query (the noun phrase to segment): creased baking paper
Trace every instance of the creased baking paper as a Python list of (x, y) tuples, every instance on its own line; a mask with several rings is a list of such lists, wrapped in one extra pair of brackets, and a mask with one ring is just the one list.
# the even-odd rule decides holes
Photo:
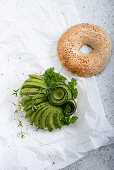
[[(35, 1), (27, 0), (13, 0), (9, 1), (0, 1), (0, 169), (15, 170), (52, 170), (50, 169), (56, 170), (64, 167), (72, 163), (85, 155), (89, 151), (106, 144), (113, 135), (114, 130), (107, 121), (106, 118), (96, 82), (95, 77), (87, 78), (80, 78), (73, 75), (63, 68), (58, 58), (56, 49), (57, 45), (57, 41), (65, 30), (66, 30), (71, 26), (80, 23), (78, 13), (76, 7), (76, 1), (70, 0), (64, 0), (60, 1), (56, 0), (39, 0)], [(76, 124), (65, 127), (59, 130), (56, 130), (50, 133), (46, 130), (41, 130), (34, 127), (24, 118), (22, 116), (23, 131), (26, 132), (24, 139), (18, 138), (17, 133), (21, 130), (17, 127), (19, 118), (18, 114), (14, 116), (15, 106), (11, 103), (13, 102), (17, 104), (17, 99), (12, 95), (13, 89), (18, 89), (30, 73), (38, 73), (48, 68), (53, 66), (65, 76), (69, 79), (74, 76), (78, 81), (78, 86), (77, 86), (79, 93), (77, 101), (77, 106), (78, 106), (76, 114), (79, 118)]]

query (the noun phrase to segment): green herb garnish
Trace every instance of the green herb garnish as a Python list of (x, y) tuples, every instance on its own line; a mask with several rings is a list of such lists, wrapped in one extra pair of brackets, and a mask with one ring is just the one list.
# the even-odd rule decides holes
[(21, 120), (19, 120), (18, 128), (19, 127), (23, 127)]
[[(18, 127), (20, 127), (20, 132), (17, 133), (18, 138), (20, 135), (22, 139), (23, 139), (25, 132), (24, 133), (22, 129), (23, 127), (21, 119), (20, 110), (21, 112), (21, 102), (19, 100), (17, 107), (17, 108), (14, 112), (14, 114), (17, 114), (18, 112), (19, 116), (19, 120)], [(12, 102), (15, 106), (17, 105)], [(17, 96), (17, 95), (16, 94), (16, 96)]]
[(65, 117), (61, 119), (61, 121), (63, 125), (67, 125), (67, 126), (71, 124), (71, 123), (74, 124), (78, 118), (79, 117), (74, 116), (73, 117), (69, 118), (71, 117)]
[(19, 115), (19, 120), (18, 127), (20, 127), (20, 132), (17, 133), (18, 138), (20, 136), (23, 140), (24, 134), (26, 134), (23, 130), (22, 131), (23, 127), (20, 114), (21, 106), (19, 101), (18, 107), (19, 107), (18, 111)]
[(24, 138), (24, 134), (27, 134), (21, 130), (17, 135), (18, 137), (21, 136), (22, 140)]
[(19, 111), (16, 109), (14, 112), (14, 114), (18, 113)]
[(57, 73), (53, 70), (56, 68), (53, 67), (48, 69), (47, 69), (43, 75), (45, 78), (45, 79), (47, 86), (52, 87), (54, 87), (60, 84), (60, 83), (65, 84), (66, 78), (63, 76), (59, 74), (61, 73)]
[(45, 79), (47, 86), (51, 87), (55, 87), (60, 85), (61, 84), (68, 86), (68, 88), (72, 93), (74, 99), (76, 99), (78, 94), (77, 88), (74, 87), (77, 85), (77, 80), (74, 78), (73, 78), (70, 80), (72, 81), (67, 83), (67, 79), (59, 73), (57, 73), (54, 71), (54, 67), (51, 68), (47, 69), (43, 75), (45, 78)]
[(12, 96), (13, 95), (17, 96), (19, 89), (15, 90), (13, 90)]
[(69, 89), (72, 93), (73, 94), (73, 98), (76, 99), (78, 94), (77, 88), (74, 87), (77, 85), (77, 81), (74, 77), (73, 79), (72, 77), (71, 82), (68, 82), (68, 87)]

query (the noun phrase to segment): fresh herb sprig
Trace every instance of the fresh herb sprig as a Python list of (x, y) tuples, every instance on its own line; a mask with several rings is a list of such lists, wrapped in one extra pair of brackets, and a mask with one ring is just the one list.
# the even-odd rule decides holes
[(19, 89), (15, 90), (14, 89), (12, 95), (15, 95), (17, 97)]
[(71, 123), (74, 124), (78, 118), (79, 117), (74, 116), (72, 117), (65, 117), (61, 119), (61, 121), (63, 125), (67, 125), (67, 126), (71, 124)]
[[(20, 132), (17, 133), (18, 138), (19, 136), (23, 139), (24, 138), (24, 134), (26, 134), (23, 130), (22, 131), (23, 127), (21, 119), (21, 114), (20, 116), (21, 112), (20, 114), (21, 108), (21, 103), (19, 100), (17, 107), (17, 108), (14, 112), (14, 114), (19, 114), (19, 120), (18, 127), (20, 127)], [(13, 90), (13, 94), (11, 95), (15, 95), (17, 97), (19, 89), (15, 90)], [(12, 102), (14, 106), (15, 105), (16, 107), (16, 104)]]
[(18, 138), (20, 135), (23, 140), (24, 137), (25, 132), (21, 129), (23, 128), (22, 122), (23, 121), (19, 120), (18, 127), (20, 127), (21, 131), (17, 134)]
[(21, 112), (20, 114), (21, 108), (21, 102), (18, 102), (18, 110), (17, 108), (19, 115), (19, 120), (18, 127), (20, 127), (20, 132), (18, 132), (17, 136), (19, 137), (20, 135), (22, 139), (23, 139), (25, 132), (21, 129), (23, 129), (23, 127), (21, 119), (21, 114), (20, 116)]
[(17, 108), (14, 112), (14, 114), (20, 113), (19, 112)]
[(44, 71), (46, 72), (42, 75), (46, 78), (45, 79), (47, 86), (52, 87), (54, 87), (60, 84), (60, 83), (65, 84), (66, 78), (59, 73), (56, 73), (54, 70), (56, 69), (54, 67), (50, 68)]
[(71, 92), (72, 92), (74, 100), (75, 99), (76, 99), (78, 95), (77, 87), (76, 89), (75, 86), (77, 85), (77, 81), (74, 77), (73, 79), (72, 77), (71, 82), (68, 82), (68, 87)]
[(47, 69), (43, 75), (45, 78), (45, 79), (47, 86), (52, 87), (58, 86), (59, 84), (63, 84), (67, 85), (69, 89), (72, 93), (74, 99), (76, 99), (78, 94), (77, 88), (74, 87), (77, 85), (77, 80), (74, 78), (73, 78), (70, 80), (72, 81), (67, 83), (67, 79), (59, 73), (56, 73), (54, 70), (56, 69), (53, 67), (48, 69)]

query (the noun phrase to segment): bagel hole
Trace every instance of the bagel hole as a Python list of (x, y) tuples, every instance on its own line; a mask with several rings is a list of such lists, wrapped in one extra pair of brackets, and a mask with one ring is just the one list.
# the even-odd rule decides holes
[(79, 53), (84, 54), (92, 53), (93, 49), (89, 46), (88, 45), (84, 45), (80, 48)]

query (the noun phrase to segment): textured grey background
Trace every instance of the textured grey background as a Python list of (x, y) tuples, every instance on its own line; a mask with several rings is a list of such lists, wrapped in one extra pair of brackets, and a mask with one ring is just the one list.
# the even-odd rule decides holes
[[(112, 47), (114, 47), (114, 4), (114, 0), (75, 0), (77, 9), (79, 13), (79, 16), (82, 22), (92, 23), (100, 26), (106, 29), (110, 35), (112, 40)], [(114, 170), (114, 144), (110, 145), (106, 146), (90, 152), (83, 158), (69, 166), (61, 170)], [(112, 54), (109, 61), (108, 65), (107, 65), (105, 70), (100, 74), (96, 76), (96, 78), (98, 85), (100, 94), (107, 118), (110, 123), (110, 124), (114, 126), (114, 48), (112, 50)]]

